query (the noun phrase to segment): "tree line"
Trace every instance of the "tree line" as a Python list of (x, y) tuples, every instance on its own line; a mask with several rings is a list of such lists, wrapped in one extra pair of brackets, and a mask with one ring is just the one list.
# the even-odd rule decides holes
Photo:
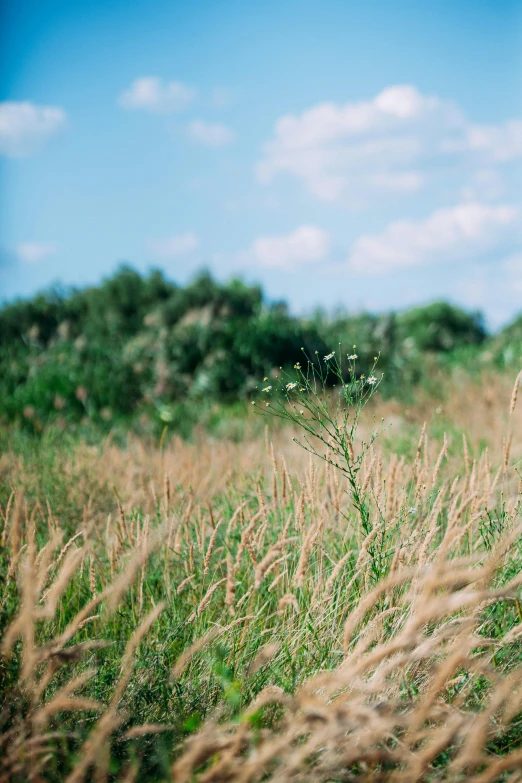
[(477, 361), (500, 365), (519, 362), (522, 355), (522, 316), (496, 336), (488, 335), (482, 316), (441, 301), (401, 312), (379, 314), (317, 311), (305, 317), (293, 315), (284, 302), (268, 302), (259, 286), (234, 279), (222, 284), (203, 271), (184, 287), (166, 279), (157, 269), (144, 276), (125, 265), (98, 286), (75, 289), (52, 288), (29, 299), (5, 304), (0, 310), (0, 422), (39, 430), (52, 421), (62, 425), (92, 421), (106, 428), (121, 420), (174, 425), (208, 407), (250, 399), (262, 378), (281, 368), (292, 367), (305, 348), (307, 355), (321, 357), (340, 346), (350, 352), (355, 344), (361, 372), (380, 353), (379, 367), (385, 372), (384, 394), (405, 394), (418, 383), (426, 382), (433, 368), (457, 363), (475, 367)]

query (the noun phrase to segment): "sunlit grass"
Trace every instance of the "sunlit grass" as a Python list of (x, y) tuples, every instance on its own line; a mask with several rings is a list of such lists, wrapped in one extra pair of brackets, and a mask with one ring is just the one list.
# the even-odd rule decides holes
[[(509, 414), (513, 378), (497, 378), (481, 386), (456, 387), (437, 403), (420, 392), (409, 410), (376, 396), (362, 414), (351, 444), (360, 466), (355, 477), (368, 528), (364, 530), (350, 481), (334, 466), (302, 452), (292, 441), (299, 430), (252, 419), (240, 440), (210, 439), (202, 432), (190, 443), (166, 435), (161, 445), (134, 437), (88, 445), (51, 431), (36, 441), (19, 433), (4, 439), (1, 463), (1, 545), (0, 769), (5, 780), (282, 780), (516, 780), (522, 759), (522, 669), (520, 461), (522, 453), (520, 399)], [(376, 423), (383, 432), (370, 448), (363, 447)]]

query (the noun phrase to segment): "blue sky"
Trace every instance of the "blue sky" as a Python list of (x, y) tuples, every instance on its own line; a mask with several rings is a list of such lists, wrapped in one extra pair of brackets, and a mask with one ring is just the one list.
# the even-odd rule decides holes
[(0, 60), (0, 299), (25, 296), (56, 281), (71, 284), (95, 283), (125, 260), (141, 270), (160, 266), (170, 278), (183, 282), (204, 266), (223, 279), (235, 274), (263, 284), (270, 298), (286, 298), (296, 312), (318, 306), (384, 310), (443, 298), (484, 311), (492, 328), (503, 324), (522, 309), (522, 0), (409, 2), (285, 1), (257, 3), (96, 0), (4, 0), (2, 6)]

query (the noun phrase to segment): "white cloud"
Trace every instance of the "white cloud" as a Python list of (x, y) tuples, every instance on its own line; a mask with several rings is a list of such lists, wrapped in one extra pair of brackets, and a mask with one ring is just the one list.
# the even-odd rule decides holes
[(496, 201), (505, 197), (506, 193), (506, 184), (500, 172), (496, 168), (477, 169), (471, 176), (469, 180), (459, 193), (461, 199), (475, 201), (479, 200), (484, 201)]
[(186, 233), (162, 239), (153, 240), (148, 243), (148, 249), (158, 258), (166, 261), (189, 255), (196, 250), (199, 245), (199, 238), (194, 232), (187, 232)]
[(265, 267), (280, 268), (289, 270), (297, 268), (302, 265), (322, 260), (327, 256), (330, 250), (330, 240), (328, 234), (320, 228), (310, 225), (303, 225), (286, 235), (258, 237), (253, 243), (250, 250), (247, 254), (247, 258)]
[(487, 154), (494, 162), (506, 162), (522, 155), (522, 120), (512, 120), (501, 126), (488, 125), (490, 126), (470, 125), (466, 130), (465, 144), (469, 150)]
[(34, 264), (40, 262), (53, 255), (57, 252), (58, 247), (55, 243), (35, 242), (26, 242), (15, 245), (15, 255), (19, 260), (29, 264)]
[(437, 210), (425, 220), (403, 220), (390, 223), (382, 233), (362, 235), (353, 244), (349, 257), (349, 268), (358, 274), (372, 275), (452, 260), (468, 258), (474, 254), (480, 255), (513, 239), (518, 218), (517, 210), (510, 205), (491, 206), (473, 202), (465, 202), (452, 207)]
[(344, 104), (324, 103), (314, 106), (298, 115), (285, 115), (276, 122), (273, 138), (264, 146), (263, 155), (257, 167), (258, 178), (263, 182), (269, 182), (282, 172), (295, 177), (315, 196), (326, 201), (342, 200), (358, 204), (381, 192), (413, 192), (424, 186), (432, 176), (441, 176), (445, 167), (458, 161), (472, 167), (484, 167), (522, 156), (522, 121), (515, 120), (499, 126), (481, 126), (471, 124), (456, 104), (433, 96), (426, 96), (410, 85), (390, 86), (370, 100)]
[(36, 105), (30, 102), (17, 102), (7, 101), (0, 103), (0, 153), (8, 156), (19, 157), (28, 155), (39, 148), (45, 141), (63, 129), (66, 125), (67, 120), (64, 110), (58, 107)]
[(216, 123), (209, 123), (199, 120), (195, 120), (188, 125), (187, 130), (188, 135), (192, 140), (207, 146), (216, 148), (228, 145), (234, 141), (235, 137), (234, 131), (224, 125)]
[(159, 77), (139, 77), (133, 81), (128, 89), (119, 96), (119, 104), (127, 109), (140, 110), (163, 114), (182, 111), (192, 103), (196, 95), (195, 90), (179, 82), (173, 81), (164, 83)]

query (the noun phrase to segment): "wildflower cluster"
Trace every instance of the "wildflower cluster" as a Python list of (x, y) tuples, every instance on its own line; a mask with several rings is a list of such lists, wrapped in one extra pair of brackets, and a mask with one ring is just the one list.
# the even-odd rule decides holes
[[(369, 442), (362, 444), (356, 456), (354, 446), (356, 433), (362, 411), (377, 390), (380, 380), (375, 373), (378, 357), (374, 359), (368, 377), (358, 371), (356, 365), (357, 356), (355, 344), (351, 353), (347, 354), (344, 363), (342, 350), (332, 351), (322, 357), (309, 358), (302, 348), (306, 363), (294, 362), (292, 378), (283, 372), (276, 383), (262, 387), (262, 392), (270, 397), (270, 401), (265, 400), (263, 407), (254, 400), (254, 407), (260, 412), (281, 418), (298, 426), (304, 432), (301, 440), (294, 438), (297, 443), (312, 454), (321, 458), (340, 470), (347, 477), (353, 502), (359, 512), (363, 530), (368, 532), (371, 526), (368, 510), (361, 492), (358, 475), (365, 454), (379, 433), (372, 433)], [(330, 386), (337, 390), (332, 393)]]

